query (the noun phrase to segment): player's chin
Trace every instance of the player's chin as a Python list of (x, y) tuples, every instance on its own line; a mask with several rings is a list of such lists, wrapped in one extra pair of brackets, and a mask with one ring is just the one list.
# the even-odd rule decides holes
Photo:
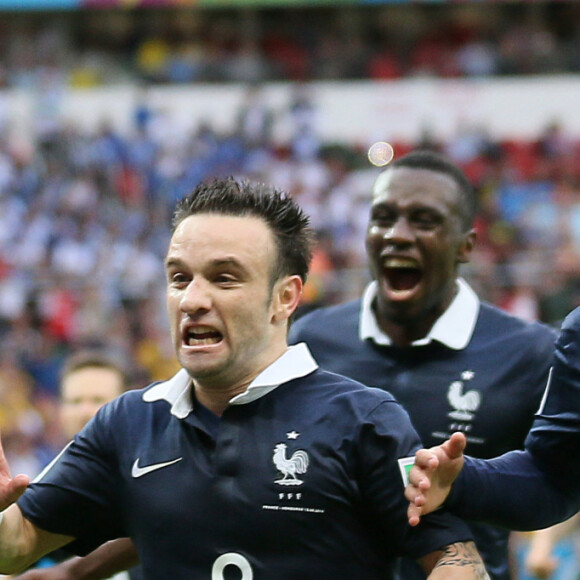
[(181, 366), (186, 369), (191, 376), (205, 376), (212, 373), (216, 368), (220, 366), (221, 354), (217, 349), (207, 349), (184, 347), (179, 350), (177, 357)]
[(412, 324), (424, 317), (424, 312), (423, 301), (420, 294), (409, 294), (403, 298), (399, 294), (393, 298), (389, 296), (385, 299), (386, 311), (388, 319), (398, 324), (405, 325)]

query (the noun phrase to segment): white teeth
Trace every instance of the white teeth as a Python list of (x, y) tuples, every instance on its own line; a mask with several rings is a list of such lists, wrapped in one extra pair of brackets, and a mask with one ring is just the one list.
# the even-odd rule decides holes
[(190, 346), (197, 345), (207, 345), (214, 344), (219, 341), (215, 338), (211, 338), (197, 339), (193, 337), (191, 337), (188, 342), (189, 347)]
[(412, 294), (412, 290), (403, 290), (391, 289), (392, 294), (400, 298), (404, 297), (409, 296)]
[(418, 266), (416, 261), (411, 259), (393, 258), (388, 258), (383, 261), (384, 267), (393, 268), (417, 268)]
[(190, 346), (199, 346), (217, 344), (221, 339), (221, 334), (211, 327), (197, 326), (195, 328), (191, 328), (187, 331), (186, 338), (186, 343)]
[(204, 327), (198, 326), (190, 331), (192, 335), (204, 334), (210, 332), (214, 332), (214, 330), (210, 327)]

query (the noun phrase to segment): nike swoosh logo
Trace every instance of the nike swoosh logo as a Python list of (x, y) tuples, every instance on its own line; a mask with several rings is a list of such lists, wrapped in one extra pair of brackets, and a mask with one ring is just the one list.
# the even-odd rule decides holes
[(174, 464), (182, 460), (184, 458), (180, 457), (170, 461), (159, 463), (153, 464), (143, 467), (139, 467), (139, 458), (136, 459), (132, 467), (131, 474), (133, 478), (138, 478), (143, 476), (149, 473), (157, 470)]

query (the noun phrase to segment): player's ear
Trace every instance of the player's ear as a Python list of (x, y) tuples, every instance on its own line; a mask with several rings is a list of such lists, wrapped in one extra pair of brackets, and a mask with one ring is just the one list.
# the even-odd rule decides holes
[(272, 308), (272, 318), (273, 322), (281, 322), (289, 319), (297, 308), (299, 304), (302, 293), (303, 285), (302, 279), (297, 275), (283, 277), (276, 282), (273, 289)]
[(457, 261), (460, 263), (467, 263), (470, 261), (472, 252), (475, 246), (476, 240), (477, 235), (475, 229), (471, 229), (471, 230), (463, 235), (463, 239), (458, 250), (457, 255)]

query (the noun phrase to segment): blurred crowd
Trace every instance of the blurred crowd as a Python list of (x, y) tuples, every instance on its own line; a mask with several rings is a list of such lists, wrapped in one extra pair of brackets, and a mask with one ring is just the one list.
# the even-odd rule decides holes
[[(275, 118), (260, 99), (260, 86), (250, 87), (231, 131), (219, 132), (207, 124), (179, 137), (143, 102), (134, 110), (132, 130), (124, 134), (106, 123), (90, 134), (68, 124), (39, 127), (33, 147), (18, 147), (4, 133), (0, 135), (0, 421), (8, 454), (16, 471), (35, 472), (62, 442), (54, 421), (60, 368), (66, 355), (82, 347), (105, 346), (129, 363), (133, 387), (169, 376), (176, 367), (165, 321), (163, 259), (169, 237), (170, 218), (175, 201), (200, 181), (216, 176), (233, 175), (270, 182), (294, 195), (311, 215), (320, 239), (301, 310), (356, 297), (368, 280), (363, 243), (372, 184), (380, 170), (368, 162), (367, 151), (348, 143), (326, 143), (316, 134), (316, 108), (308, 99), (307, 87), (297, 84), (294, 101), (286, 113), (291, 116), (296, 134), (281, 146), (270, 139)], [(464, 272), (481, 295), (521, 317), (556, 323), (580, 301), (580, 141), (569, 140), (556, 120), (532, 141), (494, 141), (476, 128), (466, 126), (452, 139), (443, 143), (426, 133), (417, 143), (393, 143), (396, 156), (419, 146), (443, 151), (463, 167), (478, 190), (481, 209), (477, 224), (480, 239), (473, 264)]]
[(576, 1), (453, 3), (442, 9), (439, 3), (372, 4), (363, 6), (278, 7), (267, 9), (198, 9), (191, 7), (151, 10), (126, 7), (122, 10), (109, 9), (48, 13), (5, 13), (0, 20), (0, 86), (21, 87), (42, 84), (47, 76), (60, 76), (70, 87), (92, 86), (117, 82), (182, 83), (209, 82), (259, 82), (271, 80), (304, 81), (315, 79), (392, 79), (421, 76), (448, 77), (571, 73), (580, 71), (580, 7)]
[[(228, 132), (203, 123), (189, 133), (175, 132), (165, 117), (140, 100), (127, 133), (106, 122), (90, 133), (48, 114), (35, 119), (34, 142), (27, 147), (10, 139), (9, 119), (0, 115), (0, 428), (13, 471), (35, 474), (62, 445), (62, 434), (55, 422), (60, 368), (68, 354), (84, 347), (105, 346), (129, 366), (132, 387), (170, 376), (176, 368), (165, 319), (163, 261), (174, 202), (202, 180), (230, 174), (265, 181), (291, 192), (312, 217), (319, 241), (301, 310), (357, 297), (369, 278), (363, 246), (371, 187), (380, 170), (369, 163), (366, 149), (359, 145), (325, 142), (317, 130), (318, 110), (309, 97), (307, 79), (391, 78), (424, 74), (446, 76), (544, 73), (580, 70), (580, 7), (572, 4), (497, 4), (456, 6), (440, 13), (422, 5), (337, 11), (321, 9), (281, 11), (149, 11), (137, 20), (134, 12), (76, 12), (50, 16), (13, 14), (0, 20), (0, 75), (4, 86), (23, 88), (49, 86), (86, 86), (118, 80), (157, 82), (240, 81), (251, 83), (234, 125)], [(580, 300), (580, 141), (568, 137), (560, 119), (556, 119), (532, 140), (496, 141), (481, 128), (466, 125), (445, 142), (427, 133), (413, 143), (393, 143), (397, 157), (418, 146), (444, 151), (465, 170), (478, 192), (480, 211), (477, 223), (479, 241), (473, 262), (463, 272), (482, 296), (521, 317), (557, 324)], [(271, 134), (282, 113), (270, 111), (260, 98), (260, 79), (296, 80), (294, 98), (285, 115), (295, 132), (285, 144), (275, 143)], [(46, 105), (59, 94), (46, 91)]]

